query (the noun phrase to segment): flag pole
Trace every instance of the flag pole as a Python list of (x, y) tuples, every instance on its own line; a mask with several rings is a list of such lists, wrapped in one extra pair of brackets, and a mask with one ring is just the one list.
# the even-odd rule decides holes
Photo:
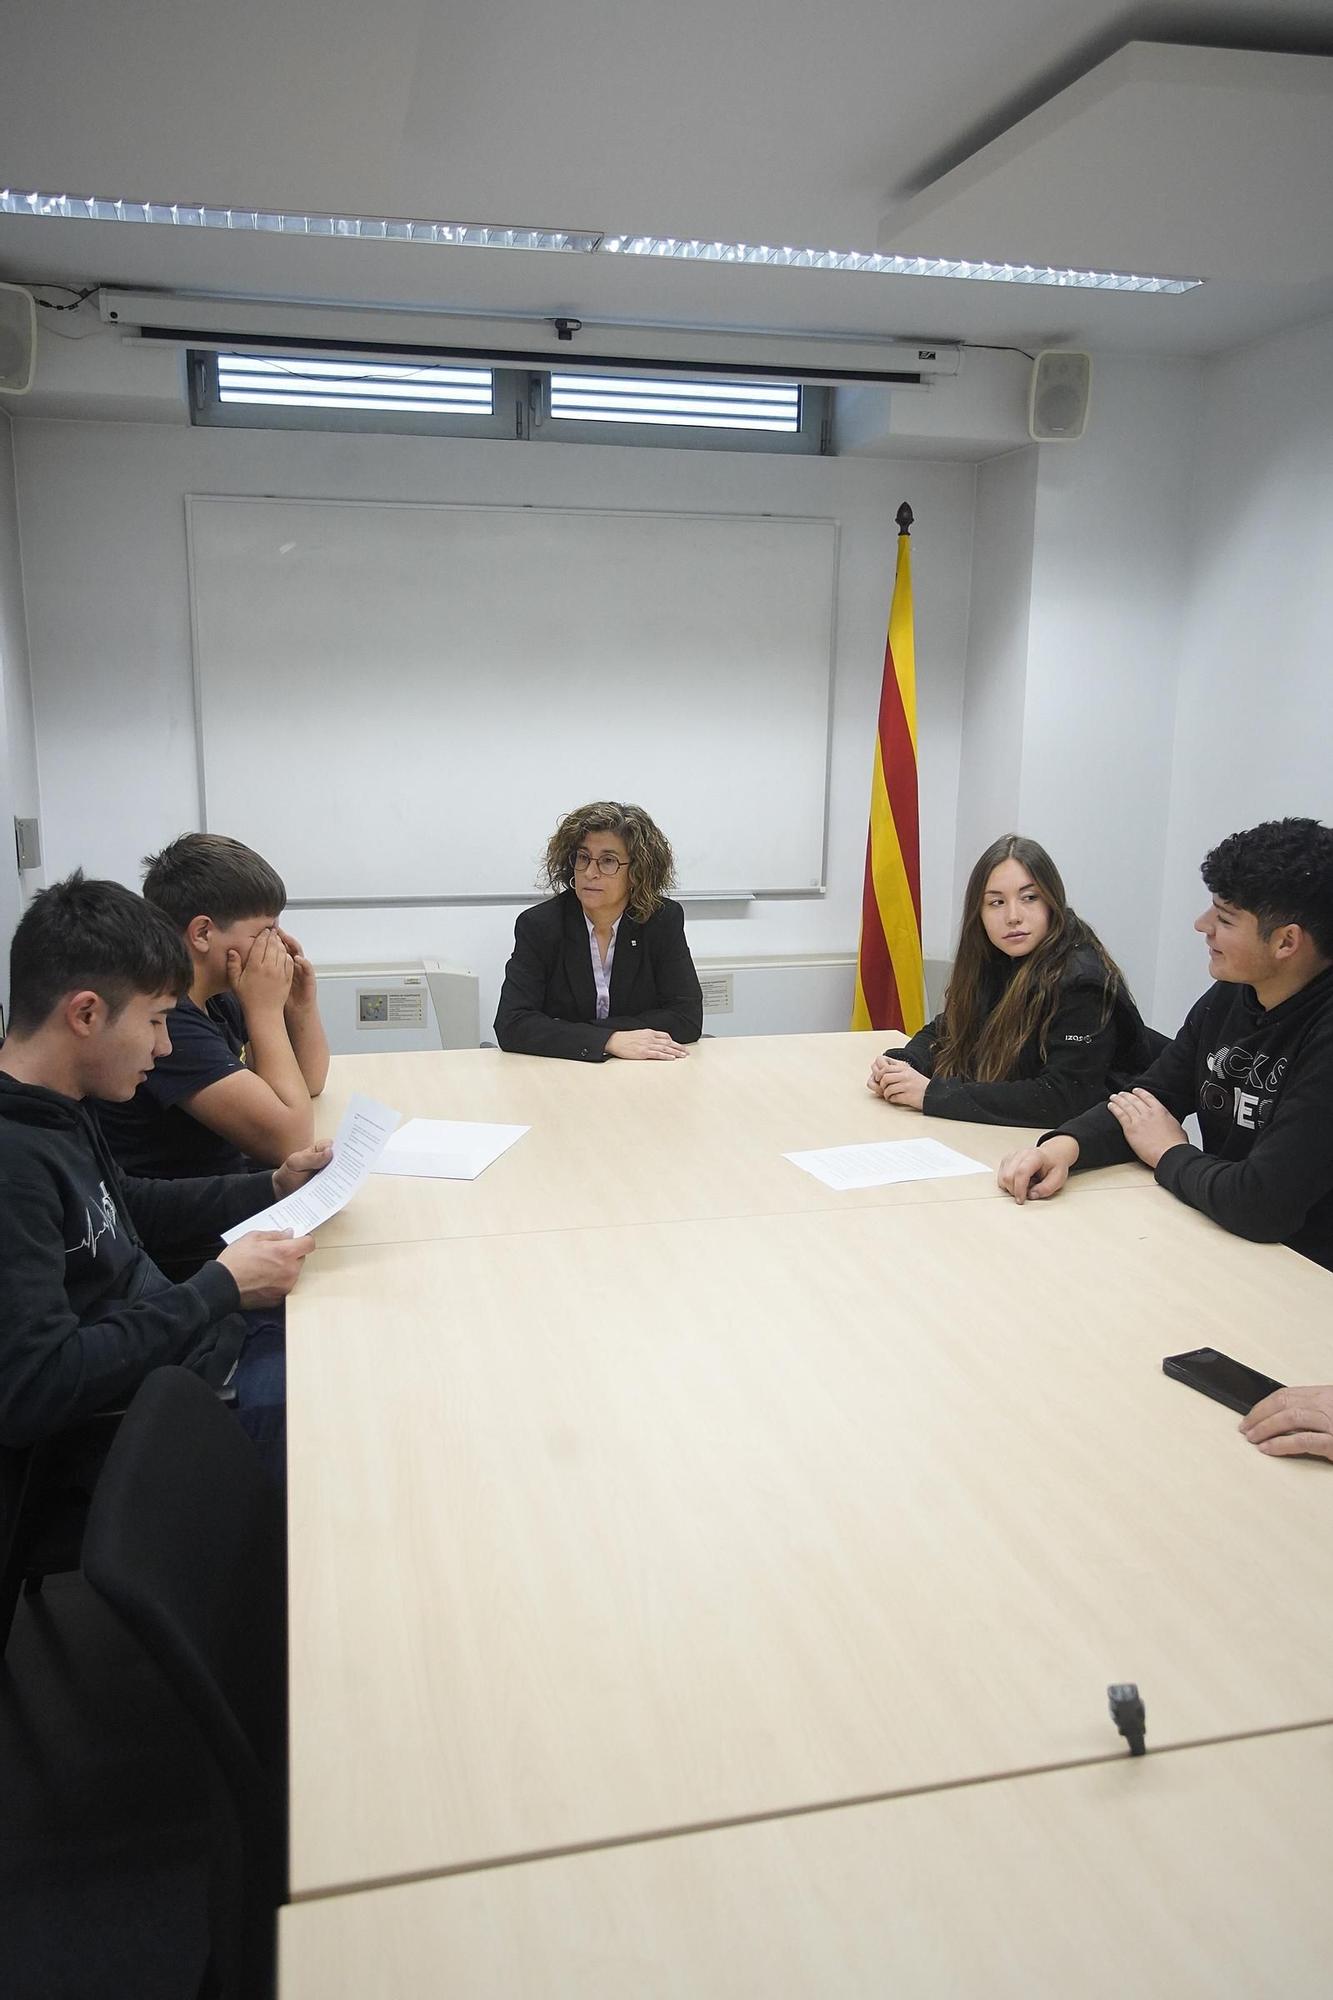
[(876, 732), (852, 1023), (854, 1029), (901, 1029), (911, 1036), (925, 1021), (920, 899), (919, 818), (916, 725), (914, 617), (912, 600), (910, 531), (916, 517), (906, 501), (895, 512), (898, 540)]

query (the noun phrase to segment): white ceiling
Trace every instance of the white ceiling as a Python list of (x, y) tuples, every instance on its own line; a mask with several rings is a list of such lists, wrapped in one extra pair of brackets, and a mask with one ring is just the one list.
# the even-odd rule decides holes
[(1215, 276), (1289, 287), (1333, 270), (1333, 57), (1245, 52), (1133, 42), (884, 218), (883, 235), (895, 250), (969, 258), (1005, 256), (1008, 237), (1020, 230), (1025, 260), (1057, 267), (1081, 263), (1104, 269)]
[[(1137, 37), (1333, 55), (1330, 0), (1127, 7), (1099, 0), (831, 0), (817, 13), (795, 0), (677, 0), (669, 10), (637, 0), (498, 0), (468, 13), (417, 0), (228, 0), (208, 11), (148, 0), (127, 11), (100, 0), (8, 0), (0, 88), (0, 185), (113, 196), (575, 227), (875, 249), (886, 210), (917, 247), (964, 255), (947, 237), (1004, 228), (998, 256), (1091, 263), (1109, 246), (1116, 266), (1208, 276), (1204, 289), (1180, 298), (1083, 294), (878, 276), (357, 243), (232, 238), (146, 227), (0, 218), (0, 278), (92, 282), (583, 318), (908, 336), (1206, 354), (1333, 311), (1333, 241), (1320, 212), (1333, 185), (1333, 119), (1311, 119), (1309, 84), (1269, 84), (1261, 157), (1263, 201), (1237, 202), (1235, 188), (1257, 188), (1253, 117), (1204, 118), (1207, 164), (1162, 186), (1170, 161), (1194, 158), (1186, 126), (1140, 96), (1117, 125), (1104, 75), (1081, 87), (1102, 120), (1091, 150), (1060, 142), (1061, 116), (1037, 120), (1035, 151), (1011, 130)], [(1264, 260), (1253, 254), (1276, 201), (1286, 232)], [(1187, 54), (1175, 103), (1194, 93)], [(1088, 203), (1079, 161), (1102, 197)]]

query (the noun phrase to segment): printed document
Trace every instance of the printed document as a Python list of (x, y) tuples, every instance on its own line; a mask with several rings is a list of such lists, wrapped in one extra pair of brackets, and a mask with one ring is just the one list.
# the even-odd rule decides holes
[(401, 1126), (388, 1141), (373, 1169), (376, 1174), (473, 1181), (531, 1128), (527, 1125), (422, 1119), (411, 1119)]
[(228, 1243), (255, 1231), (275, 1231), (291, 1228), (297, 1236), (308, 1234), (345, 1207), (365, 1181), (388, 1138), (400, 1122), (401, 1114), (361, 1095), (353, 1095), (348, 1104), (333, 1142), (333, 1155), (330, 1164), (298, 1190), (224, 1233), (223, 1240)]
[(993, 1172), (991, 1168), (932, 1139), (877, 1142), (824, 1149), (784, 1153), (784, 1157), (834, 1190), (854, 1190), (908, 1181), (949, 1178)]

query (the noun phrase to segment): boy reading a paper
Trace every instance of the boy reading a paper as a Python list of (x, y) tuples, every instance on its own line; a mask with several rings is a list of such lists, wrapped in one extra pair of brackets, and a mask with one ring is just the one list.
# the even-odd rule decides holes
[(273, 1311), (293, 1286), (314, 1239), (266, 1232), (247, 1235), (205, 1263), (187, 1283), (169, 1283), (156, 1260), (185, 1237), (213, 1236), (301, 1186), (329, 1160), (328, 1146), (300, 1148), (275, 1171), (169, 1181), (122, 1174), (105, 1143), (89, 1100), (125, 1103), (171, 1049), (171, 1022), (191, 975), (189, 954), (166, 918), (119, 884), (86, 880), (79, 871), (35, 897), (15, 932), (11, 952), (10, 1032), (0, 1051), (0, 1324), (0, 1444), (22, 1448), (128, 1397), (150, 1370), (167, 1362), (185, 1365), (234, 1399), (240, 1420), (276, 1472), (281, 1468), (286, 1393), (281, 1328)]

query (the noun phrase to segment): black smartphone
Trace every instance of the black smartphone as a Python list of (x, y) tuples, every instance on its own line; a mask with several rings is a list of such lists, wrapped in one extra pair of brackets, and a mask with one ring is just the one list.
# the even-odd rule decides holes
[(1162, 1366), (1167, 1375), (1216, 1400), (1237, 1413), (1245, 1415), (1259, 1402), (1282, 1386), (1279, 1382), (1213, 1349), (1205, 1348), (1164, 1358)]

